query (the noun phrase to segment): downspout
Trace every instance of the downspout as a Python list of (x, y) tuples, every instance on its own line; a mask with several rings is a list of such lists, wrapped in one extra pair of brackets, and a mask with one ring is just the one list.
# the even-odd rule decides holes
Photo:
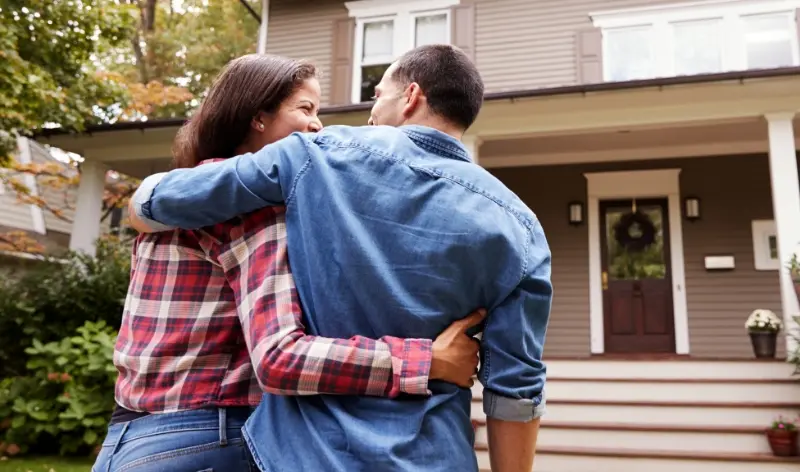
[(261, 0), (261, 20), (259, 30), (257, 48), (257, 53), (262, 54), (266, 54), (267, 38), (268, 31), (269, 13), (269, 0)]

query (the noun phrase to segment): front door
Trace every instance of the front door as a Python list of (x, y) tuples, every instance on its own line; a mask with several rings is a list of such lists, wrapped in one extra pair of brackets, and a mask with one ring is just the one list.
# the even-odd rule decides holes
[(601, 223), (602, 275), (604, 314), (605, 353), (675, 353), (673, 302), (669, 250), (668, 206), (665, 198), (664, 199), (602, 201), (600, 205)]

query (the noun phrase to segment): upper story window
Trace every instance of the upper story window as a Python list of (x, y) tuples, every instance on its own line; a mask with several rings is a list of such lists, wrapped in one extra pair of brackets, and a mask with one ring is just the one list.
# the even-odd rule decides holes
[(603, 74), (606, 81), (618, 81), (752, 69), (785, 67), (798, 65), (798, 37), (795, 11), (800, 5), (800, 1), (791, 0), (716, 1), (593, 14), (594, 24), (603, 30)]
[(356, 103), (373, 100), (375, 86), (379, 83), (385, 71), (393, 61), (404, 53), (416, 47), (428, 44), (450, 43), (451, 22), (450, 7), (459, 4), (459, 0), (415, 0), (411, 1), (364, 0), (345, 3), (349, 13), (356, 21), (352, 100)]

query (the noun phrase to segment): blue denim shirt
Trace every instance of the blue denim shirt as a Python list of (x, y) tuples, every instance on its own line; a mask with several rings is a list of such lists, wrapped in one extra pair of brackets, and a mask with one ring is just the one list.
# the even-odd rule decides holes
[[(472, 161), (460, 141), (433, 129), (416, 126), (398, 128), (333, 126), (313, 135), (296, 133), (255, 153), (201, 166), (148, 177), (134, 196), (138, 215), (154, 226), (196, 228), (220, 222), (268, 205), (286, 204), (289, 255), (310, 334), (341, 338), (359, 335), (375, 338), (386, 336), (433, 339), (452, 322), (481, 306), (490, 310), (483, 328), (479, 380), (484, 386), (483, 406), (488, 417), (523, 422), (539, 417), (544, 410), (545, 367), (541, 359), (552, 299), (551, 255), (543, 230), (534, 213), (500, 181)], [(470, 417), (471, 391), (441, 382), (430, 382), (431, 396), (393, 399), (349, 396), (292, 397), (266, 394), (255, 415), (247, 422), (246, 431), (258, 462), (266, 471), (327, 470), (477, 471)]]

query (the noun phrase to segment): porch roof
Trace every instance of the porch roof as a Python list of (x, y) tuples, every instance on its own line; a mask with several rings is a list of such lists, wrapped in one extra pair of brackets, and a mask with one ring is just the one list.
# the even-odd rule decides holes
[[(661, 78), (622, 82), (612, 82), (488, 93), (482, 112), (469, 132), (485, 141), (548, 135), (655, 128), (757, 118), (765, 114), (781, 112), (793, 113), (800, 110), (800, 67)], [(129, 122), (89, 126), (85, 133), (76, 134), (57, 129), (43, 131), (36, 136), (38, 141), (81, 154), (88, 159), (101, 161), (121, 172), (136, 176), (143, 176), (166, 169), (169, 163), (170, 149), (174, 134), (186, 119), (178, 118), (143, 122)], [(362, 125), (366, 123), (371, 102), (350, 105), (325, 107), (320, 111), (325, 124)]]

